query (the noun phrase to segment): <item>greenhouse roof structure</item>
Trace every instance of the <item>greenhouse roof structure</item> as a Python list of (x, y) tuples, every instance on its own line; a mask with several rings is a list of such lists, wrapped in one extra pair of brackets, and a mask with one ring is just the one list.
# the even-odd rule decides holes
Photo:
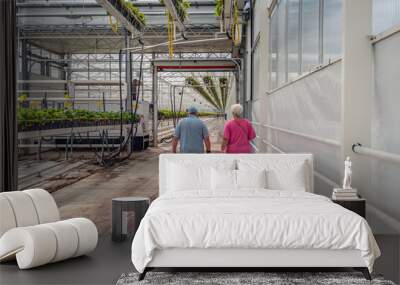
[[(155, 45), (167, 40), (167, 25), (166, 8), (157, 0), (142, 0), (130, 1), (146, 16), (146, 24), (142, 31), (131, 37), (130, 43), (126, 43), (126, 31), (122, 24), (116, 25), (116, 19), (110, 17), (106, 9), (95, 0), (54, 0), (50, 1), (40, 0), (18, 0), (17, 5), (18, 27), (20, 31), (20, 39), (25, 39), (34, 44), (58, 54), (79, 53), (116, 53), (120, 49), (126, 46), (134, 46), (139, 44), (131, 38), (140, 35), (145, 45)], [(226, 38), (225, 34), (220, 32), (220, 21), (215, 15), (215, 0), (197, 0), (191, 1), (191, 6), (188, 10), (188, 18), (185, 24), (185, 36), (189, 41), (219, 37)], [(188, 45), (182, 44), (175, 48), (175, 52), (231, 52), (232, 46), (229, 40), (221, 40), (205, 45), (201, 43)], [(148, 51), (165, 52), (167, 47), (162, 46)]]

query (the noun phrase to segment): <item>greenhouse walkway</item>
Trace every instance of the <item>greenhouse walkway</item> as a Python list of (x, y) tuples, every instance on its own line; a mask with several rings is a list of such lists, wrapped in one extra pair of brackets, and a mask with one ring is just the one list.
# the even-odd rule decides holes
[[(149, 148), (148, 150), (134, 154), (131, 159), (116, 165), (110, 168), (98, 170), (91, 175), (72, 184), (62, 188), (52, 193), (60, 209), (62, 219), (82, 216), (91, 219), (97, 226), (100, 234), (110, 233), (111, 229), (111, 200), (116, 197), (131, 196), (141, 196), (148, 197), (152, 199), (156, 198), (158, 194), (158, 154), (170, 152), (171, 144), (162, 144), (157, 148)], [(216, 119), (207, 122), (211, 139), (213, 152), (218, 152), (219, 150), (222, 137), (222, 132), (224, 121), (220, 119)]]

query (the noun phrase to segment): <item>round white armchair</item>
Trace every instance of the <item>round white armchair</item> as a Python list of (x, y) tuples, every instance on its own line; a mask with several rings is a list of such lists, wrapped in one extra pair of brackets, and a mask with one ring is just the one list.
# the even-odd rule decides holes
[(52, 196), (46, 191), (42, 189), (32, 189), (23, 191), (7, 192), (0, 193), (0, 262), (16, 258), (18, 265), (20, 269), (26, 269), (83, 255), (95, 249), (98, 239), (98, 234), (97, 229), (93, 222), (85, 218), (77, 218), (61, 221), (57, 206)]

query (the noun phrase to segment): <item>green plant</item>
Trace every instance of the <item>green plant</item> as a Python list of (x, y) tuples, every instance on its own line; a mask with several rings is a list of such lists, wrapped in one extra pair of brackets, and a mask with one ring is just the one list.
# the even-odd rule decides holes
[[(112, 123), (119, 123), (121, 114), (118, 112), (100, 112), (84, 110), (70, 110), (48, 109), (42, 109), (18, 108), (18, 126), (20, 131), (28, 129), (32, 127), (58, 127), (53, 124), (69, 122), (92, 123), (96, 122), (109, 121)], [(124, 123), (135, 122), (139, 121), (139, 116), (134, 116), (129, 112), (122, 112), (122, 118)]]
[(185, 117), (187, 115), (186, 112), (180, 111), (182, 112), (175, 112), (175, 114), (170, 110), (162, 109), (158, 111), (158, 114), (159, 118), (164, 119), (170, 119), (176, 117), (180, 117), (178, 118)]
[(28, 95), (26, 93), (22, 93), (19, 97), (18, 95), (18, 102), (21, 103), (25, 102), (28, 98)]
[(219, 83), (220, 91), (221, 95), (222, 105), (225, 110), (227, 102), (227, 101), (229, 93), (228, 84), (228, 79), (225, 77), (220, 77), (219, 79)]
[(194, 90), (210, 104), (216, 108), (217, 109), (219, 109), (218, 105), (215, 102), (212, 97), (208, 92), (208, 91), (203, 88), (200, 83), (196, 78), (192, 77), (187, 77), (186, 80), (186, 84), (190, 85), (193, 90)]
[(193, 90), (194, 90), (209, 103), (216, 108), (218, 112), (223, 113), (226, 107), (227, 100), (228, 96), (228, 81), (226, 77), (220, 77), (218, 81), (219, 81), (219, 92), (216, 86), (214, 79), (210, 76), (204, 76), (203, 81), (206, 87), (205, 89), (197, 79), (193, 77), (186, 77), (186, 84), (190, 85)]
[(68, 93), (65, 93), (64, 96), (65, 101), (64, 102), (64, 108), (67, 109), (71, 109), (73, 105), (71, 98)]
[[(173, 3), (179, 17), (182, 22), (183, 22), (187, 19), (188, 15), (187, 9), (191, 6), (191, 3), (187, 0), (172, 0), (172, 4)], [(159, 0), (161, 4), (165, 5), (164, 0)]]
[[(158, 111), (158, 115), (160, 119), (170, 119), (176, 117), (180, 118), (188, 116), (187, 115), (187, 113), (183, 111), (179, 112), (175, 112), (175, 114), (170, 110), (162, 109)], [(201, 116), (215, 116), (218, 114), (214, 112), (199, 112), (198, 115)]]
[(223, 109), (222, 100), (220, 99), (222, 99), (216, 88), (215, 83), (212, 77), (210, 76), (204, 76), (203, 79), (204, 84), (205, 84), (207, 89), (209, 93), (212, 97), (219, 109)]
[(145, 25), (146, 21), (146, 17), (145, 16), (133, 3), (128, 0), (124, 0), (122, 5), (135, 16), (136, 19), (140, 21), (142, 25)]
[(215, 15), (219, 17), (221, 16), (223, 11), (224, 5), (224, 0), (216, 0), (215, 3), (216, 1), (215, 11)]
[(218, 114), (219, 113), (211, 112), (200, 112), (197, 114), (201, 117), (206, 116), (217, 116)]

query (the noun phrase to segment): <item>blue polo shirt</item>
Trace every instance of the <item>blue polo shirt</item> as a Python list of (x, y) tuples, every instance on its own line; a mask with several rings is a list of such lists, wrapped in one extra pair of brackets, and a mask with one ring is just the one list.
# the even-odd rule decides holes
[(188, 117), (181, 120), (178, 124), (175, 130), (175, 137), (180, 140), (180, 153), (204, 153), (204, 148), (203, 139), (209, 136), (208, 130), (204, 122), (194, 115), (189, 115)]

